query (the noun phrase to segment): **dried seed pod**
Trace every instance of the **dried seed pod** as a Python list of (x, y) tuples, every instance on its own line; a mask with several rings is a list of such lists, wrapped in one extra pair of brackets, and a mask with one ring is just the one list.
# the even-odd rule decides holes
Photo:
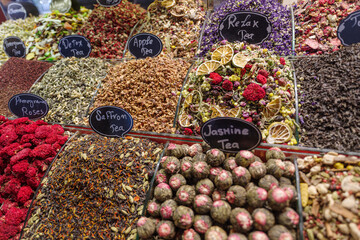
[(176, 175), (171, 176), (169, 180), (169, 184), (173, 191), (177, 191), (181, 186), (186, 185), (186, 180), (183, 175), (179, 174), (174, 174)]
[(211, 216), (205, 215), (196, 215), (194, 219), (194, 225), (193, 223), (194, 228), (197, 232), (201, 234), (205, 234), (208, 229), (212, 226), (212, 221), (210, 217)]
[(200, 194), (211, 195), (214, 190), (214, 185), (212, 181), (210, 179), (206, 178), (198, 181), (195, 187), (196, 192)]
[(295, 166), (292, 162), (288, 161), (284, 161), (285, 167), (283, 176), (284, 176), (288, 178), (294, 178), (295, 174)]
[(262, 207), (265, 203), (267, 199), (268, 195), (266, 190), (262, 188), (256, 187), (254, 187), (247, 191), (246, 196), (246, 201), (248, 205), (254, 208), (258, 208)]
[(160, 214), (163, 220), (171, 220), (173, 216), (174, 212), (175, 211), (177, 207), (177, 203), (173, 200), (171, 199), (169, 199), (167, 200), (161, 204), (160, 210)]
[(201, 239), (200, 235), (193, 229), (192, 228), (188, 229), (183, 232), (181, 240), (201, 240)]
[(221, 240), (227, 240), (227, 235), (226, 231), (224, 231), (221, 227), (215, 226), (211, 226), (205, 234), (205, 240), (214, 240), (212, 239)]
[(180, 161), (175, 157), (171, 157), (167, 158), (167, 159), (165, 163), (166, 167), (165, 168), (166, 173), (171, 174), (176, 174), (180, 169)]
[(164, 239), (172, 239), (174, 238), (176, 233), (175, 231), (175, 227), (173, 222), (171, 221), (165, 220), (167, 221), (160, 221), (156, 227), (156, 230), (159, 236), (160, 237)]
[(245, 150), (241, 150), (236, 154), (235, 159), (238, 166), (247, 167), (252, 163), (255, 161), (255, 156), (252, 152)]
[(272, 210), (276, 211), (280, 211), (286, 207), (289, 206), (289, 201), (288, 196), (285, 190), (281, 189), (283, 188), (276, 187), (276, 188), (271, 189), (268, 194), (268, 204)]
[(226, 192), (222, 190), (215, 189), (212, 194), (212, 199), (213, 201), (224, 200), (225, 202), (226, 198)]
[(277, 219), (278, 223), (285, 226), (289, 228), (295, 228), (298, 226), (299, 222), (299, 216), (297, 212), (291, 208), (289, 207), (288, 207), (284, 209), (284, 211), (280, 214), (278, 215)]
[(216, 176), (215, 181), (215, 185), (218, 189), (222, 190), (226, 190), (232, 186), (233, 182), (232, 175), (229, 171), (223, 170)]
[(194, 213), (192, 209), (184, 206), (179, 206), (176, 210), (173, 217), (174, 222), (176, 227), (183, 229), (189, 229), (192, 225), (194, 221)]
[(230, 220), (230, 221), (235, 231), (243, 233), (249, 232), (251, 230), (253, 223), (251, 216), (247, 210), (243, 208), (235, 208), (231, 211)]
[(266, 159), (267, 161), (271, 159), (279, 159), (284, 160), (285, 158), (285, 154), (279, 149), (281, 148), (274, 147), (267, 150), (266, 155)]
[(194, 162), (201, 161), (207, 162), (206, 156), (207, 155), (201, 152), (197, 153), (193, 158), (193, 160)]
[(194, 162), (192, 168), (192, 176), (197, 179), (201, 179), (206, 178), (208, 177), (210, 172), (210, 168), (208, 164), (207, 163), (202, 161), (197, 161), (199, 162)]
[(239, 185), (245, 187), (250, 182), (251, 178), (251, 176), (249, 172), (245, 167), (240, 166), (232, 170), (233, 182), (234, 184)]
[(169, 182), (168, 181), (168, 177), (167, 174), (164, 169), (160, 169), (156, 175), (155, 180), (156, 184), (165, 183)]
[(188, 151), (188, 155), (192, 157), (196, 156), (197, 154), (202, 153), (203, 150), (201, 145), (199, 144), (194, 144), (190, 146)]
[(267, 173), (274, 176), (274, 177), (279, 178), (284, 174), (285, 166), (284, 162), (282, 160), (278, 159), (270, 159), (266, 164), (267, 169)]
[(165, 183), (159, 183), (155, 188), (154, 195), (155, 199), (161, 202), (163, 202), (168, 199), (171, 199), (173, 195), (172, 192), (172, 191), (169, 185)]
[(254, 221), (254, 225), (255, 229), (262, 231), (268, 231), (275, 223), (275, 218), (273, 214), (268, 210), (264, 208), (258, 208), (254, 210), (252, 214), (252, 217)]
[(223, 169), (220, 167), (212, 167), (210, 170), (209, 179), (214, 182), (217, 175), (220, 174), (220, 173)]
[(142, 217), (138, 220), (137, 225), (137, 231), (141, 239), (147, 239), (151, 237), (155, 232), (156, 228), (156, 226), (154, 221), (150, 219), (145, 217)]
[(226, 159), (225, 160), (223, 166), (225, 170), (230, 171), (231, 171), (237, 167), (239, 166), (236, 163), (236, 161), (234, 157), (230, 157)]
[(207, 159), (207, 163), (212, 166), (214, 167), (218, 167), (219, 166), (224, 162), (225, 158), (225, 156), (223, 152), (218, 149), (215, 149), (215, 148), (208, 151), (207, 151), (206, 155)]
[(200, 195), (196, 195), (194, 200), (193, 207), (196, 213), (201, 214), (207, 214), (210, 210), (212, 206), (213, 202), (211, 198), (209, 196), (202, 194)]
[(281, 188), (287, 193), (288, 197), (288, 198), (290, 201), (290, 203), (296, 202), (298, 198), (297, 196), (297, 192), (295, 186), (291, 185), (280, 185)]
[(147, 208), (147, 212), (150, 216), (155, 217), (159, 217), (160, 215), (160, 204), (156, 202), (156, 201), (154, 198), (153, 200), (149, 202)]
[(217, 200), (219, 201), (214, 201), (211, 209), (210, 210), (211, 217), (217, 222), (223, 224), (225, 224), (229, 218), (230, 216), (231, 211), (231, 207), (227, 202), (222, 200)]
[(182, 160), (180, 168), (180, 172), (184, 177), (188, 179), (192, 178), (192, 168), (193, 164), (192, 161), (184, 160)]
[(176, 193), (176, 201), (181, 205), (187, 205), (185, 206), (191, 205), (195, 197), (196, 193), (195, 192), (195, 188), (192, 186), (188, 185), (184, 185), (180, 187)]
[(250, 173), (252, 178), (255, 179), (259, 179), (265, 176), (266, 174), (266, 167), (264, 163), (258, 161), (254, 161), (256, 162), (251, 163), (248, 170), (249, 170)]
[(268, 235), (270, 239), (271, 240), (281, 240), (283, 239), (294, 240), (289, 230), (285, 227), (281, 225), (275, 225), (268, 231)]
[(168, 156), (174, 156), (179, 159), (180, 158), (184, 157), (186, 154), (184, 147), (181, 146), (183, 145), (173, 144), (175, 143), (170, 143), (167, 148), (165, 154)]
[(274, 187), (278, 187), (279, 186), (279, 182), (274, 176), (270, 175), (265, 175), (264, 177), (260, 179), (258, 184), (259, 186), (259, 187), (263, 188), (268, 191), (272, 188)]
[(237, 207), (241, 207), (245, 205), (246, 201), (246, 191), (243, 187), (236, 185), (234, 185), (229, 188), (226, 194), (226, 200), (233, 206)]
[(268, 236), (266, 235), (267, 234), (261, 231), (254, 231), (256, 232), (251, 232), (248, 237), (248, 240), (269, 240)]
[(232, 233), (228, 236), (227, 240), (248, 240), (248, 239), (245, 235), (238, 233)]

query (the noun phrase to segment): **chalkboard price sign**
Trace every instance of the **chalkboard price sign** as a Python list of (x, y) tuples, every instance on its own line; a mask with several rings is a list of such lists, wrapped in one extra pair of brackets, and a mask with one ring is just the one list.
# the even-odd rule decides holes
[(19, 3), (17, 3), (13, 2), (15, 3), (10, 3), (8, 6), (8, 14), (10, 18), (10, 19), (14, 20), (19, 19), (25, 19), (27, 16), (27, 12), (23, 5)]
[(15, 95), (9, 100), (8, 105), (8, 107), (11, 112), (18, 117), (27, 117), (30, 119), (38, 119), (43, 117), (47, 115), (49, 108), (49, 107), (46, 101), (42, 98), (36, 95), (28, 93), (23, 93)]
[(260, 44), (267, 39), (272, 31), (272, 27), (271, 23), (268, 18), (264, 15), (260, 13), (256, 12), (244, 11), (234, 12), (227, 14), (224, 19), (220, 23), (218, 30), (221, 37), (231, 42), (238, 41), (242, 42), (246, 42), (250, 44)]
[(133, 118), (128, 112), (121, 108), (113, 106), (105, 106), (94, 109), (90, 115), (89, 120), (90, 125), (93, 130), (97, 133), (104, 136), (111, 137), (123, 137), (132, 129), (133, 125)]
[(17, 57), (24, 58), (26, 55), (26, 47), (23, 41), (19, 38), (14, 36), (10, 36), (10, 37), (5, 38), (3, 42), (3, 47), (6, 54), (10, 57)]
[(82, 36), (78, 35), (69, 35), (71, 36), (67, 36), (60, 39), (58, 47), (60, 54), (64, 57), (74, 57), (81, 58), (85, 57), (85, 58), (89, 56), (91, 52), (91, 46), (90, 41), (86, 38)]
[(141, 34), (137, 34), (130, 39), (129, 42), (128, 48), (131, 54), (138, 58), (154, 57), (158, 56), (161, 52), (163, 47), (162, 41), (156, 36), (152, 34), (146, 33), (139, 33)]
[(350, 45), (360, 42), (360, 10), (352, 13), (345, 18), (341, 20), (341, 21), (337, 30), (337, 35), (343, 45), (347, 46)]
[(102, 6), (106, 7), (110, 7), (115, 6), (121, 3), (121, 0), (97, 0), (98, 3)]
[(260, 130), (253, 124), (239, 118), (221, 117), (211, 119), (204, 123), (201, 129), (201, 135), (205, 142), (207, 142), (212, 148), (216, 148), (220, 149), (225, 152), (236, 153), (241, 150), (251, 150), (257, 147), (261, 143), (262, 137)]

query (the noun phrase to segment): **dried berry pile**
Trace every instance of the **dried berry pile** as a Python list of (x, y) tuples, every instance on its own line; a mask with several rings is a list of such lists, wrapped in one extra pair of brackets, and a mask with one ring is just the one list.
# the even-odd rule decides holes
[(294, 13), (298, 24), (295, 25), (296, 31), (296, 54), (317, 54), (330, 53), (337, 50), (341, 47), (341, 43), (337, 36), (337, 29), (341, 20), (351, 13), (360, 9), (360, 2), (351, 0), (336, 1), (334, 0), (303, 0), (298, 2), (297, 7)]
[(137, 223), (137, 230), (141, 239), (214, 239), (214, 234), (218, 240), (237, 239), (247, 239), (251, 240), (262, 239), (283, 239), (296, 240), (296, 229), (299, 222), (299, 214), (291, 207), (296, 205), (297, 199), (297, 193), (293, 183), (295, 172), (295, 167), (293, 163), (285, 160), (285, 154), (278, 148), (272, 148), (266, 152), (266, 164), (259, 158), (249, 151), (241, 151), (234, 156), (230, 156), (217, 149), (211, 149), (206, 145), (195, 144), (191, 146), (183, 145), (169, 144), (164, 156), (160, 161), (160, 169), (156, 174), (153, 192), (153, 198), (147, 206), (146, 216), (139, 219)]
[[(275, 55), (267, 49), (262, 49), (258, 46), (241, 43), (229, 43), (224, 40), (213, 46), (212, 50), (201, 60), (195, 64), (194, 70), (190, 73), (182, 94), (182, 104), (179, 112), (178, 125), (179, 133), (190, 135), (200, 135), (200, 128), (203, 123), (210, 119), (221, 116), (241, 118), (258, 126), (262, 132), (263, 139), (270, 143), (282, 143), (297, 144), (293, 134), (296, 125), (294, 117), (295, 109), (294, 105), (295, 100), (292, 68), (290, 62)], [(276, 135), (276, 130), (281, 129), (281, 134)]]
[(313, 156), (309, 156), (303, 159), (297, 159), (302, 183), (300, 183), (301, 195), (302, 204), (304, 208), (303, 213), (305, 219), (304, 228), (304, 236), (308, 239), (342, 239), (347, 240), (360, 238), (359, 214), (360, 210), (360, 158), (352, 157), (348, 157), (332, 152), (330, 152), (321, 157)]
[(39, 194), (32, 210), (35, 214), (30, 218), (26, 227), (24, 237), (29, 238), (39, 236), (48, 240), (55, 232), (58, 239), (70, 237), (77, 239), (88, 237), (95, 239), (136, 239), (136, 227), (134, 223), (138, 220), (137, 215), (142, 213), (142, 205), (149, 185), (147, 173), (151, 172), (162, 151), (162, 145), (145, 139), (135, 139), (131, 138), (121, 139), (104, 138), (99, 136), (89, 135), (74, 139), (59, 156)]
[(360, 44), (346, 47), (329, 55), (325, 56), (310, 58), (305, 58), (295, 61), (296, 74), (301, 86), (301, 94), (299, 98), (302, 128), (303, 132), (300, 144), (306, 146), (320, 148), (335, 149), (343, 151), (360, 151), (360, 117), (358, 113), (360, 105), (360, 91), (359, 87), (360, 75), (360, 67), (359, 63), (360, 51)]
[(47, 125), (47, 123), (41, 120), (35, 122), (31, 121), (27, 118), (21, 118), (14, 120), (9, 120), (0, 115), (0, 213), (0, 239), (18, 239), (22, 227), (33, 195), (49, 165), (61, 147), (67, 140), (67, 136), (64, 136), (64, 131), (62, 127), (58, 125)]
[(222, 19), (229, 13), (239, 11), (253, 11), (261, 13), (267, 16), (272, 25), (272, 32), (268, 38), (261, 45), (261, 47), (271, 50), (280, 55), (291, 55), (291, 12), (288, 8), (277, 1), (269, 0), (228, 0), (222, 2), (219, 6), (214, 9), (214, 13), (210, 17), (209, 22), (205, 29), (201, 44), (200, 56), (204, 55), (211, 49), (213, 44), (215, 44), (219, 41), (223, 40), (218, 31), (219, 25)]
[(128, 0), (123, 0), (121, 3), (114, 7), (104, 7), (99, 5), (93, 10), (84, 26), (80, 30), (80, 35), (87, 37), (91, 43), (92, 49), (90, 56), (104, 58), (113, 59), (122, 57), (125, 45), (131, 30), (139, 20), (143, 19), (145, 15), (145, 10), (140, 7), (140, 6), (127, 1)]
[(33, 61), (29, 61), (22, 58), (11, 58), (1, 66), (0, 71), (0, 115), (9, 116), (12, 114), (8, 109), (8, 102), (12, 96), (21, 93), (27, 92), (36, 80), (46, 71), (53, 65), (47, 62)]
[(110, 106), (117, 106), (123, 108), (131, 114), (134, 120), (134, 130), (138, 130), (170, 133), (174, 132), (173, 125), (178, 97), (176, 93), (180, 90), (190, 64), (182, 59), (173, 59), (166, 57), (158, 57), (154, 58), (150, 58), (125, 62), (119, 64), (110, 69), (108, 75), (102, 82), (102, 89), (99, 90), (99, 94), (96, 96), (93, 108), (109, 105)]

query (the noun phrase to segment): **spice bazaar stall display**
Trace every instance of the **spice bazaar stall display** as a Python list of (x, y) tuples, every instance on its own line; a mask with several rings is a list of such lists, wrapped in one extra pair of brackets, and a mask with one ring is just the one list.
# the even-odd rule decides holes
[(302, 0), (297, 3), (296, 8), (294, 12), (297, 24), (295, 25), (296, 33), (296, 53), (299, 55), (304, 55), (311, 54), (309, 55), (330, 53), (337, 50), (343, 46), (337, 36), (337, 29), (341, 20), (353, 12), (360, 10), (360, 1), (346, 0), (341, 1), (335, 0)]
[(347, 157), (334, 152), (330, 152), (322, 156), (310, 156), (298, 159), (298, 163), (301, 179), (300, 185), (304, 219), (304, 235), (306, 239), (360, 239), (359, 217), (360, 205), (360, 159), (357, 157)]
[(359, 91), (360, 65), (359, 67), (360, 44), (356, 44), (339, 50), (326, 56), (322, 56), (299, 58), (294, 61), (297, 79), (300, 87), (299, 100), (299, 108), (301, 128), (300, 146), (314, 147), (322, 149), (336, 149), (340, 151), (347, 151), (360, 152), (360, 136), (359, 125), (360, 121), (359, 110), (360, 95)]
[(36, 238), (50, 238), (54, 235), (58, 238), (82, 238), (89, 237), (95, 239), (126, 239), (131, 240), (136, 238), (136, 222), (142, 211), (142, 205), (145, 199), (145, 195), (149, 187), (149, 180), (155, 165), (158, 160), (163, 149), (163, 145), (144, 139), (139, 139), (128, 137), (122, 139), (106, 138), (96, 135), (89, 135), (85, 136), (76, 136), (67, 146), (55, 161), (53, 167), (36, 197), (32, 210), (32, 216), (28, 221), (23, 233), (23, 239)]
[(295, 100), (293, 76), (293, 72), (289, 61), (275, 55), (267, 49), (263, 49), (258, 46), (241, 43), (230, 43), (224, 40), (214, 45), (205, 57), (197, 62), (190, 74), (182, 92), (181, 106), (179, 112), (177, 122), (177, 132), (186, 135), (200, 135), (200, 126), (210, 119), (217, 117), (232, 117), (241, 118), (258, 126), (262, 133), (262, 138), (269, 143), (283, 143), (296, 144), (296, 140), (293, 134), (296, 128), (295, 115)]
[(206, 144), (183, 145), (169, 144), (165, 152), (165, 156), (160, 159), (160, 168), (155, 177), (155, 184), (151, 190), (153, 197), (146, 207), (146, 216), (140, 218), (137, 222), (137, 231), (141, 239), (213, 239), (214, 235), (219, 239), (297, 239), (296, 232), (299, 222), (299, 216), (294, 208), (297, 202), (297, 192), (294, 184), (295, 166), (291, 161), (287, 161), (284, 154), (280, 149), (272, 148), (266, 152), (266, 163), (249, 151), (243, 150), (235, 154), (225, 154), (218, 149), (212, 149)]
[(34, 122), (26, 118), (20, 118), (13, 120), (9, 120), (0, 115), (0, 212), (0, 239), (18, 239), (22, 227), (31, 202), (32, 197), (48, 167), (51, 163), (56, 154), (66, 142), (68, 137), (64, 133), (64, 129), (58, 125), (48, 125), (45, 121), (39, 120)]

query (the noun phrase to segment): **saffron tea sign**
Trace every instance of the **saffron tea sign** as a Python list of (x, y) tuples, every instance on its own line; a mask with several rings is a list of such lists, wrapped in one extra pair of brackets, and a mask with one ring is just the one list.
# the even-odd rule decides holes
[(71, 36), (67, 36), (60, 39), (58, 47), (60, 54), (64, 57), (74, 57), (81, 58), (85, 57), (85, 58), (89, 56), (91, 52), (91, 46), (90, 41), (86, 38), (82, 36), (78, 35), (69, 35)]
[(239, 118), (221, 117), (211, 119), (204, 123), (201, 129), (201, 135), (205, 142), (206, 142), (213, 148), (217, 148), (225, 152), (236, 153), (241, 150), (251, 150), (257, 147), (261, 143), (262, 137), (260, 130), (253, 124)]

